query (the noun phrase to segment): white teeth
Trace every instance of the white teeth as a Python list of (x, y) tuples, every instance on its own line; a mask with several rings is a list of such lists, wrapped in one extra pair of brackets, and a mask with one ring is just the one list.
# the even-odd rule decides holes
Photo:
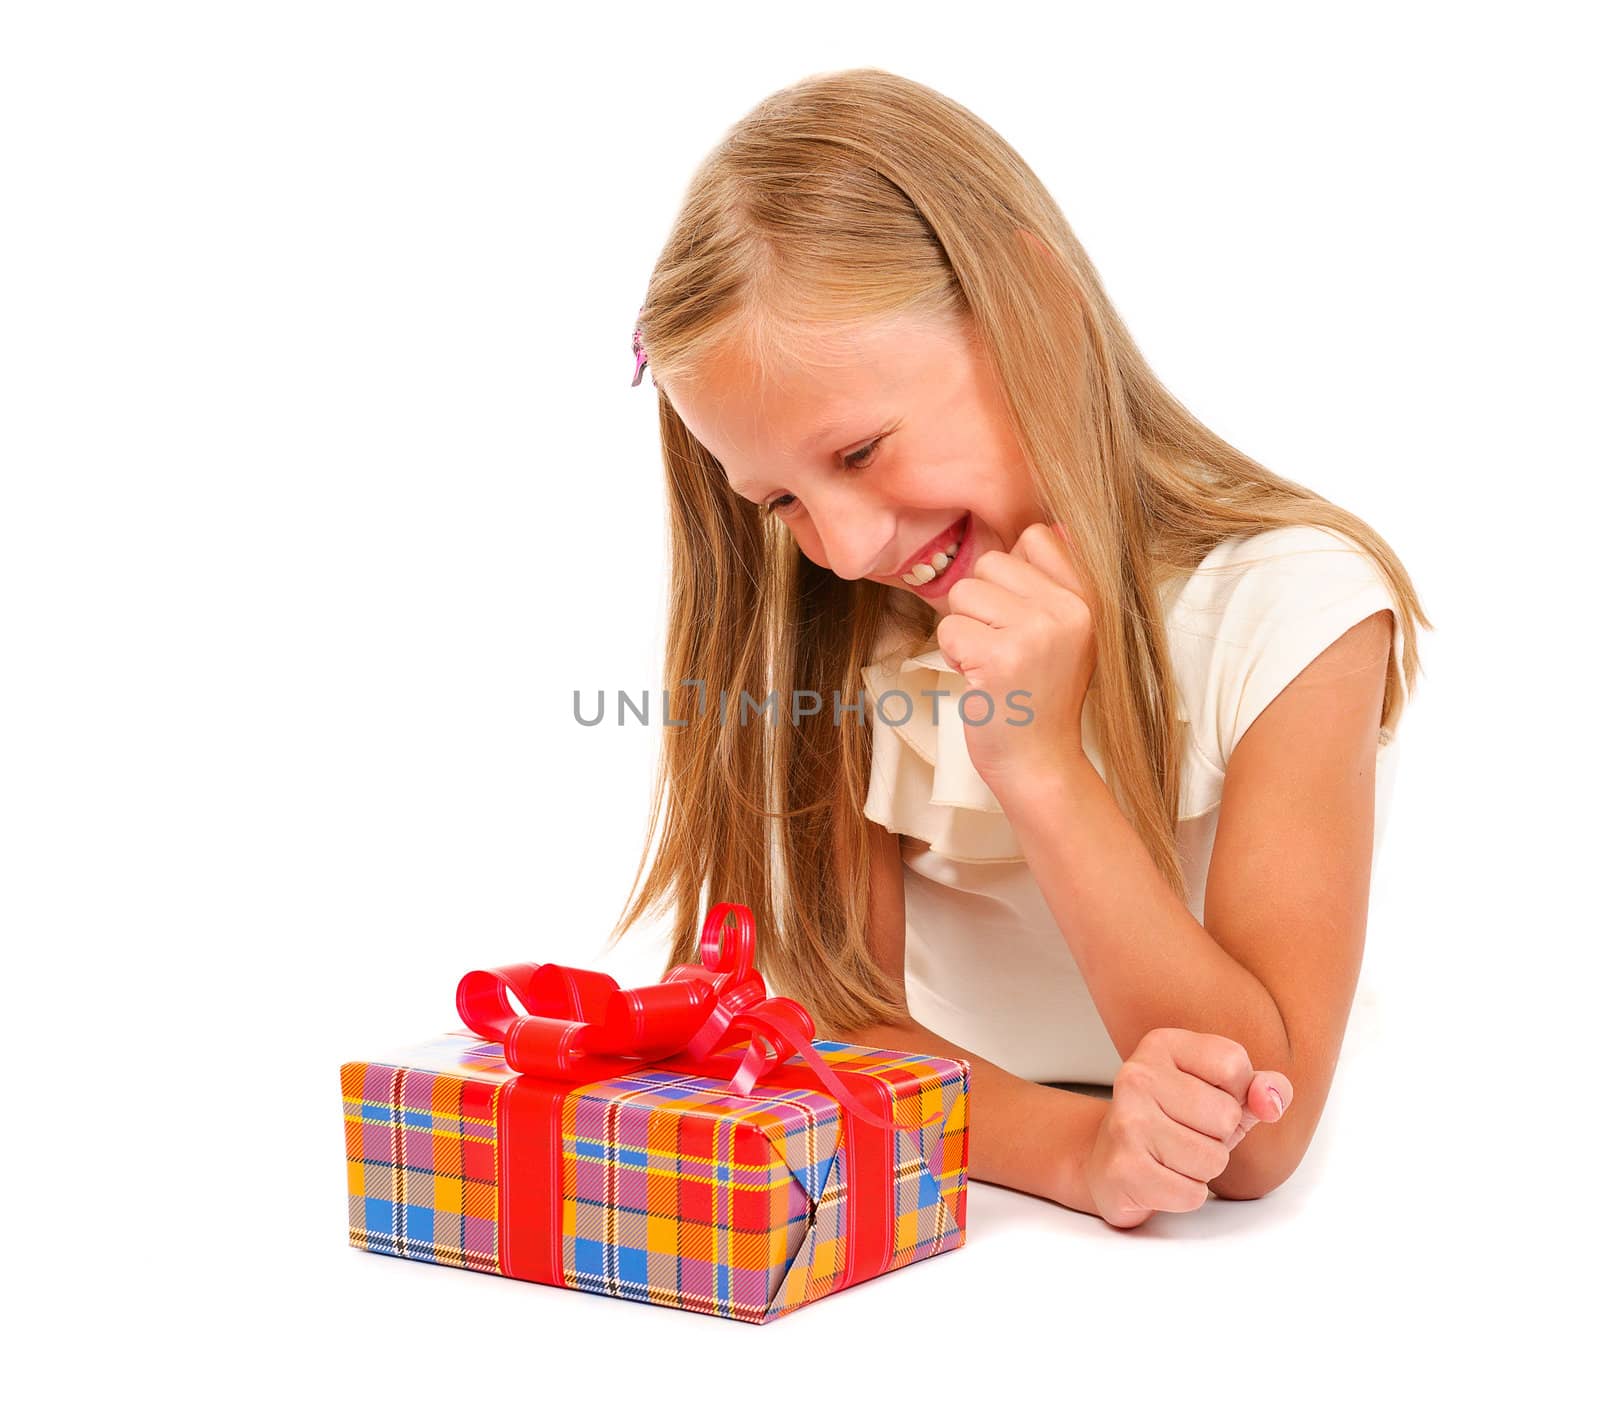
[(909, 571), (903, 574), (902, 579), (906, 584), (914, 586), (925, 584), (941, 574), (953, 561), (959, 552), (962, 539), (958, 538), (947, 551), (936, 552), (929, 562), (918, 563)]

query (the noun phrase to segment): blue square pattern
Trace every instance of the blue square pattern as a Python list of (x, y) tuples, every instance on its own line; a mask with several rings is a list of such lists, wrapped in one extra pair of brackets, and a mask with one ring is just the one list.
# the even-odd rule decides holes
[(605, 1271), (604, 1257), (605, 1247), (603, 1243), (592, 1239), (579, 1237), (574, 1239), (574, 1268), (580, 1274), (603, 1275)]
[(409, 1241), (420, 1242), (431, 1247), (434, 1237), (434, 1212), (432, 1208), (411, 1205), (407, 1207), (406, 1226), (406, 1234)]
[[(620, 1283), (648, 1287), (648, 1253), (638, 1248), (620, 1246), (612, 1248), (616, 1258), (616, 1277)], [(600, 1277), (605, 1276), (607, 1246), (602, 1242), (586, 1238), (575, 1238), (574, 1243), (574, 1267), (578, 1274)]]

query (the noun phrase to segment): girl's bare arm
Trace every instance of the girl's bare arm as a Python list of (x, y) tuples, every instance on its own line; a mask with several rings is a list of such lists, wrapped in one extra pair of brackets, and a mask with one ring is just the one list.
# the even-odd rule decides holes
[(1211, 1189), (1223, 1197), (1257, 1197), (1283, 1183), (1304, 1155), (1328, 1095), (1358, 978), (1364, 943), (1374, 835), (1376, 754), (1393, 620), (1387, 609), (1350, 628), (1286, 686), (1242, 735), (1228, 764), (1206, 890), (1203, 926), (1168, 886), (1092, 764), (1079, 752), (1060, 773), (1042, 774), (999, 797), (1108, 1032), (1124, 1061), (1153, 1028), (1180, 1028), (1228, 1037), (1242, 1045), (1255, 1068), (1282, 1072), (1295, 1088), (1295, 1110), (1242, 1145)]

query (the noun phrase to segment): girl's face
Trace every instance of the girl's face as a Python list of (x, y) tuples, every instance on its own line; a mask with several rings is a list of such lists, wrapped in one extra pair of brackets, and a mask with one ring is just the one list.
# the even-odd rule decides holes
[(970, 572), (978, 553), (991, 549), (1009, 551), (1025, 527), (1041, 518), (1020, 446), (1010, 428), (998, 381), (967, 335), (946, 323), (900, 320), (879, 322), (829, 343), (824, 366), (785, 372), (781, 380), (761, 383), (756, 367), (734, 348), (712, 360), (699, 384), (661, 388), (690, 433), (720, 463), (733, 489), (784, 522), (809, 560), (845, 579), (865, 578), (921, 596), (943, 617), (951, 584)]

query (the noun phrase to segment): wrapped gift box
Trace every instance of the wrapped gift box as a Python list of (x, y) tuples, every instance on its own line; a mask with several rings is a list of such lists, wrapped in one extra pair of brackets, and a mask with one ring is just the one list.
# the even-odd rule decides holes
[(458, 1010), (468, 1026), (382, 1057), (342, 1065), (351, 1244), (360, 1249), (761, 1323), (842, 1288), (962, 1245), (965, 1235), (969, 1063), (814, 1039), (814, 1024), (798, 1002), (768, 996), (751, 960), (754, 936), (747, 908), (724, 903), (706, 918), (700, 965), (676, 967), (661, 986), (622, 990), (605, 974), (534, 964), (469, 973), (458, 990)]

